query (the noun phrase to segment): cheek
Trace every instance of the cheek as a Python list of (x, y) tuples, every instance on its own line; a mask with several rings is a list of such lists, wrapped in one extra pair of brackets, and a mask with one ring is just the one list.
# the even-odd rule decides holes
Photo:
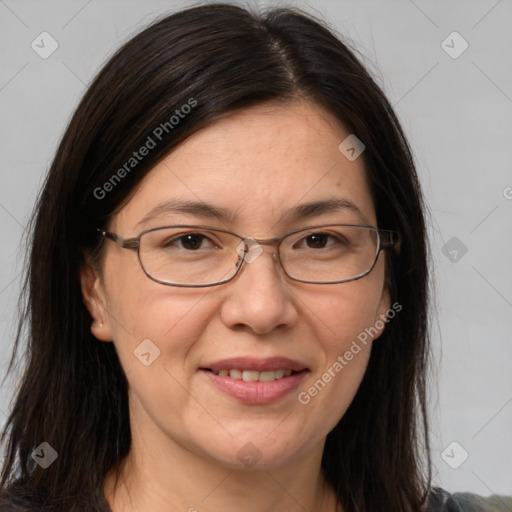
[[(208, 329), (215, 311), (214, 302), (205, 292), (178, 290), (174, 292), (170, 287), (160, 286), (151, 287), (151, 280), (149, 287), (145, 285), (134, 291), (133, 300), (123, 301), (118, 306), (119, 314), (128, 329), (117, 328), (115, 346), (129, 385), (130, 408), (133, 419), (142, 428), (152, 429), (154, 423), (162, 431), (178, 439), (184, 444), (190, 441), (191, 432), (200, 438), (213, 433), (223, 440), (224, 429), (216, 430), (219, 425), (205, 414), (200, 393), (192, 392), (198, 358), (199, 341)], [(197, 425), (210, 425), (206, 432), (196, 433)], [(149, 364), (145, 365), (144, 356), (149, 353)]]
[(372, 344), (371, 338), (365, 330), (374, 325), (374, 304), (354, 294), (331, 299), (317, 305), (318, 316), (322, 321), (316, 321), (317, 330), (314, 334), (318, 344), (318, 353), (323, 355), (317, 359), (318, 365), (300, 388), (298, 396), (299, 407), (304, 409), (308, 417), (314, 417), (319, 424), (318, 433), (324, 435), (331, 431), (343, 416), (353, 400), (366, 371)]
[(332, 351), (343, 351), (359, 336), (364, 339), (364, 333), (374, 327), (379, 316), (379, 310), (382, 293), (382, 279), (369, 279), (371, 274), (362, 279), (325, 288), (315, 296), (311, 295), (303, 301), (306, 305), (304, 313), (308, 319), (309, 324), (315, 326), (316, 335), (319, 340), (324, 340), (325, 348), (332, 356)]
[(116, 310), (117, 314), (114, 340), (118, 351), (127, 352), (133, 352), (145, 340), (152, 340), (148, 345), (154, 344), (162, 359), (169, 359), (166, 363), (176, 364), (176, 360), (183, 364), (190, 350), (206, 328), (211, 313), (206, 304), (201, 304), (201, 296), (184, 295), (178, 292), (169, 296), (169, 290), (163, 287), (163, 291), (159, 289), (146, 294), (140, 289), (134, 292), (131, 299), (124, 300), (117, 304)]
[(300, 403), (310, 408), (321, 417), (327, 430), (332, 429), (343, 415), (355, 396), (366, 370), (370, 354), (382, 290), (382, 278), (377, 272), (363, 279), (334, 286), (320, 293), (316, 298), (310, 297), (307, 301), (308, 307), (305, 311), (305, 322), (314, 327), (313, 337), (317, 340), (319, 357), (317, 361), (318, 365), (301, 388)]
[(107, 306), (114, 344), (127, 377), (139, 375), (141, 367), (145, 368), (144, 363), (151, 363), (147, 367), (163, 366), (172, 368), (172, 372), (184, 373), (184, 364), (191, 348), (207, 326), (212, 311), (206, 299), (208, 292), (164, 286), (151, 280), (143, 272), (135, 255), (127, 251), (127, 256), (112, 258), (105, 273), (109, 278), (107, 282)]
[(162, 286), (163, 291), (156, 289), (148, 293), (146, 289), (139, 288), (133, 296), (133, 300), (122, 301), (117, 308), (119, 318), (123, 323), (123, 327), (117, 326), (114, 343), (132, 394), (136, 396), (135, 407), (143, 408), (157, 422), (165, 418), (167, 423), (160, 426), (164, 429), (171, 427), (175, 430), (179, 430), (180, 421), (171, 414), (177, 409), (189, 412), (188, 422), (202, 413), (188, 391), (192, 388), (195, 367), (191, 363), (197, 360), (197, 342), (208, 328), (211, 319), (212, 309), (203, 295), (178, 292), (170, 294), (167, 287)]

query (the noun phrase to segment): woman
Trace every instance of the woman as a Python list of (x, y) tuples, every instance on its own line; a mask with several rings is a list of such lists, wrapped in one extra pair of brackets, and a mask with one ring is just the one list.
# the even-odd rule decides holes
[(235, 6), (215, 4), (185, 10), (160, 20), (126, 43), (105, 65), (79, 104), (59, 147), (34, 213), (31, 252), (26, 283), (27, 301), (15, 347), (29, 318), (29, 360), (3, 437), (9, 436), (1, 486), (4, 510), (85, 511), (274, 511), (375, 511), (462, 510), (454, 497), (430, 486), (425, 389), (428, 358), (428, 267), (422, 197), (409, 147), (387, 99), (350, 50), (320, 22), (296, 11), (278, 9), (261, 16)]

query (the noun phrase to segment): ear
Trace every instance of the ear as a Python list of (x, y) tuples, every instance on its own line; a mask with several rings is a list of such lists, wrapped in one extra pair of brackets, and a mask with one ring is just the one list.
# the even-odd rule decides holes
[(389, 313), (391, 309), (391, 301), (388, 286), (384, 285), (381, 295), (376, 314), (375, 318), (374, 327), (377, 332), (373, 339), (374, 340), (380, 337), (384, 330), (387, 322)]
[(107, 342), (112, 341), (113, 337), (109, 321), (110, 317), (107, 313), (104, 286), (100, 271), (93, 267), (88, 260), (85, 264), (81, 265), (79, 270), (81, 287), (83, 299), (86, 306), (90, 313), (93, 320), (91, 327), (91, 332), (98, 340)]

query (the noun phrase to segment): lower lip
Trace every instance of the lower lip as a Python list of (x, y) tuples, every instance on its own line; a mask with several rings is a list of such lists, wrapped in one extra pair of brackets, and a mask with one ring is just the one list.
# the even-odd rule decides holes
[(307, 372), (307, 370), (302, 371), (283, 378), (268, 382), (248, 382), (241, 380), (218, 375), (209, 370), (202, 370), (207, 376), (213, 384), (226, 393), (244, 403), (249, 404), (268, 404), (276, 401), (282, 398), (297, 389), (300, 382)]

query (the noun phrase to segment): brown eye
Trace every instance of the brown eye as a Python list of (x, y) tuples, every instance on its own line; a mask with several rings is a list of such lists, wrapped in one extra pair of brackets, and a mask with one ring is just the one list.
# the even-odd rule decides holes
[(165, 248), (172, 248), (185, 249), (191, 251), (195, 251), (202, 248), (205, 248), (204, 243), (208, 242), (212, 243), (210, 239), (202, 234), (198, 233), (189, 233), (169, 239), (162, 244)]
[(332, 248), (337, 245), (345, 245), (346, 243), (345, 239), (340, 235), (322, 232), (310, 233), (308, 235), (297, 241), (296, 248), (303, 249), (317, 249)]
[(206, 238), (202, 235), (194, 234), (188, 234), (181, 237), (180, 238), (181, 243), (184, 248), (192, 250), (195, 250), (201, 247), (202, 241)]
[(329, 236), (323, 233), (315, 233), (306, 237), (306, 242), (309, 248), (322, 248), (326, 246)]

